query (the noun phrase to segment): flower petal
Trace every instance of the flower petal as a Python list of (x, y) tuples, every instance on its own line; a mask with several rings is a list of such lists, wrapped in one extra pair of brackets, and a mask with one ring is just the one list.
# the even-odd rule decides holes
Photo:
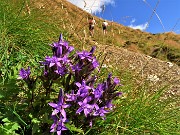
[(66, 113), (64, 109), (63, 110), (62, 108), (61, 113), (64, 118), (66, 118)]
[(51, 107), (56, 108), (57, 106), (57, 104), (55, 103), (48, 103)]
[(55, 114), (59, 113), (59, 110), (55, 109), (52, 113), (52, 115), (57, 115)]
[(59, 131), (57, 131), (57, 135), (61, 135), (61, 130)]
[(78, 82), (75, 84), (79, 87), (81, 87), (81, 84)]
[(83, 110), (83, 108), (81, 106), (76, 112), (76, 114), (80, 114)]

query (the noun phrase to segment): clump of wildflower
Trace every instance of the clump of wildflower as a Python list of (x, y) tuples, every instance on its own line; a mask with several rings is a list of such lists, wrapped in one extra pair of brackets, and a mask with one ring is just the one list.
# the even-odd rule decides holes
[[(52, 111), (51, 117), (54, 121), (50, 128), (50, 132), (57, 132), (58, 135), (60, 135), (68, 129), (65, 124), (70, 121), (77, 127), (80, 121), (83, 126), (89, 125), (88, 126), (92, 127), (93, 122), (96, 118), (101, 117), (104, 121), (107, 114), (111, 112), (114, 107), (112, 103), (114, 99), (123, 93), (117, 91), (116, 87), (121, 86), (119, 78), (113, 78), (111, 73), (104, 82), (98, 83), (98, 75), (95, 74), (95, 70), (99, 72), (99, 63), (94, 55), (95, 47), (94, 47), (89, 51), (84, 51), (73, 53), (74, 48), (67, 43), (69, 42), (64, 41), (61, 34), (58, 42), (51, 44), (52, 50), (52, 56), (46, 56), (44, 61), (40, 62), (44, 70), (43, 74), (39, 78), (43, 81), (43, 85), (46, 90), (46, 96), (52, 92), (52, 86), (55, 82), (60, 84), (61, 88), (59, 94), (57, 103), (50, 102), (49, 104), (53, 109), (53, 113)], [(20, 72), (22, 78), (28, 79), (30, 74), (30, 69), (26, 70), (22, 69)]]
[[(85, 123), (89, 123), (90, 127), (91, 125), (92, 127), (93, 121), (96, 117), (100, 117), (103, 119), (105, 119), (106, 114), (112, 111), (113, 107), (112, 100), (121, 95), (122, 93), (117, 91), (115, 88), (120, 82), (121, 81), (117, 78), (112, 78), (112, 74), (109, 74), (106, 81), (100, 83), (95, 87), (97, 76), (92, 76), (93, 71), (97, 69), (99, 65), (99, 64), (96, 58), (93, 54), (95, 50), (95, 47), (92, 47), (92, 48), (89, 52), (87, 51), (78, 52), (74, 54), (72, 58), (68, 57), (66, 54), (66, 58), (68, 58), (68, 62), (64, 61), (66, 62), (64, 63), (69, 65), (65, 74), (69, 74), (66, 79), (68, 80), (68, 77), (71, 79), (72, 77), (70, 76), (73, 76), (73, 83), (69, 83), (71, 82), (67, 80), (69, 86), (64, 97), (64, 102), (68, 104), (69, 105), (67, 109), (69, 115), (70, 116), (66, 116), (72, 121), (76, 119), (73, 117), (80, 118), (75, 121), (80, 121)], [(65, 55), (65, 53), (71, 54), (70, 53), (67, 48), (73, 48), (71, 47), (66, 47), (64, 46), (68, 46), (67, 42), (62, 42), (62, 35), (60, 36), (60, 40), (58, 43), (54, 43), (52, 47), (53, 47), (53, 54), (59, 58), (63, 58), (61, 57)], [(53, 114), (62, 112), (64, 115), (60, 116), (59, 117), (59, 121), (63, 122), (67, 122), (67, 118), (66, 118), (63, 107), (61, 107), (61, 111), (57, 111), (56, 108), (59, 105), (50, 103), (49, 105), (54, 108)], [(53, 66), (62, 64), (60, 59), (53, 63)], [(86, 120), (84, 121), (83, 122), (82, 117), (78, 117), (78, 115), (84, 115)], [(62, 124), (60, 124), (64, 127), (59, 129), (68, 129)], [(60, 45), (61, 47), (59, 48), (56, 46)], [(71, 109), (75, 111), (68, 111), (69, 110), (70, 110)], [(55, 122), (57, 123), (57, 121), (55, 118)], [(58, 131), (56, 130), (50, 130), (53, 131)], [(62, 50), (67, 50), (63, 52)], [(73, 49), (68, 49), (71, 50)]]
[[(121, 95), (123, 93), (117, 91), (115, 88), (120, 82), (118, 78), (112, 78), (112, 74), (109, 74), (107, 80), (100, 84), (95, 83), (98, 77), (92, 75), (93, 71), (98, 69), (99, 63), (94, 55), (95, 47), (93, 47), (89, 52), (87, 51), (78, 52), (70, 57), (68, 56), (74, 48), (70, 47), (67, 42), (62, 40), (62, 35), (60, 35), (59, 42), (53, 44), (52, 46), (54, 61), (47, 61), (43, 64), (49, 68), (53, 68), (55, 70), (51, 70), (51, 74), (60, 73), (59, 75), (68, 75), (65, 82), (64, 86), (68, 85), (68, 89), (65, 87), (66, 91), (67, 90), (64, 96), (57, 104), (53, 103), (48, 104), (55, 109), (52, 114), (53, 116), (54, 122), (51, 128), (51, 130), (53, 126), (52, 132), (62, 133), (60, 132), (67, 129), (63, 123), (67, 121), (68, 118), (70, 121), (81, 121), (85, 124), (89, 123), (88, 125), (92, 126), (93, 121), (96, 117), (100, 117), (103, 119), (105, 119), (106, 114), (112, 111), (113, 107), (112, 100)], [(54, 130), (55, 123), (61, 130)], [(68, 116), (66, 116), (64, 105), (67, 107)], [(59, 116), (57, 121), (57, 117), (55, 117), (55, 114)], [(56, 123), (61, 122), (60, 126)], [(74, 118), (80, 118), (78, 119), (72, 119)], [(72, 79), (74, 81), (69, 81)], [(95, 84), (97, 85), (95, 88)], [(82, 116), (86, 116), (83, 118)], [(59, 67), (59, 72), (58, 70)]]

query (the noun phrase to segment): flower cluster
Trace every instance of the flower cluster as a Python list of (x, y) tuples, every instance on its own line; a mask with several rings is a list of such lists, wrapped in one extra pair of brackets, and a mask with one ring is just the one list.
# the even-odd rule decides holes
[[(100, 117), (103, 119), (105, 119), (106, 114), (110, 112), (114, 107), (112, 103), (113, 99), (121, 95), (122, 93), (117, 91), (116, 87), (120, 82), (118, 78), (113, 78), (111, 72), (105, 81), (100, 83), (97, 82), (99, 76), (95, 72), (97, 69), (98, 73), (100, 69), (98, 69), (99, 63), (94, 55), (95, 47), (94, 47), (89, 51), (84, 51), (73, 53), (74, 48), (67, 43), (69, 42), (64, 41), (62, 35), (60, 35), (59, 41), (51, 44), (53, 55), (53, 57), (47, 56), (43, 62), (40, 62), (44, 69), (43, 75), (40, 77), (43, 82), (43, 85), (46, 90), (46, 95), (50, 94), (52, 85), (55, 80), (60, 79), (61, 87), (64, 87), (60, 89), (57, 103), (48, 103), (54, 109), (51, 116), (55, 123), (52, 124), (50, 132), (57, 132), (58, 135), (61, 135), (62, 131), (67, 130), (66, 123), (71, 121), (76, 127), (80, 123), (85, 126), (92, 126), (94, 119)], [(20, 72), (21, 79), (25, 79), (29, 77), (30, 71), (22, 69)]]
[(52, 79), (54, 80), (61, 76), (68, 74), (68, 70), (69, 66), (72, 66), (70, 58), (68, 57), (70, 53), (75, 49), (67, 44), (69, 43), (65, 41), (64, 42), (61, 34), (59, 40), (59, 41), (54, 43), (50, 46), (52, 46), (53, 55), (52, 57), (48, 56), (46, 56), (45, 61), (40, 63), (43, 65), (44, 65), (44, 76), (48, 79)]

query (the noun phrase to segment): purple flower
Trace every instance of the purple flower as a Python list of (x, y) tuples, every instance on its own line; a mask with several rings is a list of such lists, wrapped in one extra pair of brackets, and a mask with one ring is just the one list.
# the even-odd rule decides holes
[(68, 53), (72, 52), (74, 49), (74, 47), (70, 46), (68, 46)]
[(61, 33), (59, 37), (59, 42), (62, 42), (63, 40), (63, 35)]
[(85, 98), (82, 103), (81, 101), (79, 102), (78, 103), (80, 107), (76, 112), (78, 114), (80, 114), (83, 110), (86, 117), (87, 117), (88, 114), (92, 112), (93, 106), (93, 105), (88, 104), (88, 100), (90, 99), (86, 98)]
[(92, 63), (92, 65), (94, 69), (99, 66), (99, 64), (97, 60), (95, 59), (97, 58), (93, 58)]
[(73, 72), (75, 71), (79, 71), (82, 70), (82, 65), (81, 67), (79, 63), (75, 65), (74, 65), (71, 67)]
[(117, 93), (113, 93), (111, 97), (113, 99), (114, 98), (122, 95), (122, 92), (115, 92)]
[(103, 118), (104, 120), (105, 118), (105, 114), (110, 112), (104, 109), (106, 108), (102, 107), (100, 108), (97, 106), (95, 106), (96, 110), (93, 115), (94, 116), (99, 116)]
[(66, 94), (66, 98), (67, 97), (66, 101), (76, 101), (77, 97), (75, 93), (74, 95), (74, 89), (73, 91), (72, 89), (71, 94)]
[(68, 130), (65, 126), (63, 122), (60, 120), (60, 122), (58, 122), (57, 129), (57, 135), (61, 135), (61, 132), (65, 130)]
[(114, 84), (116, 85), (120, 83), (120, 80), (119, 79), (115, 77), (114, 80)]
[(83, 79), (82, 84), (78, 82), (76, 84), (79, 88), (77, 94), (77, 95), (81, 95), (79, 96), (84, 97), (88, 95), (88, 90), (92, 89), (91, 88), (90, 86), (87, 86), (85, 80), (84, 81)]
[(90, 127), (92, 127), (92, 119), (89, 124)]
[(20, 70), (18, 79), (20, 79), (27, 80), (29, 77), (31, 73), (30, 71), (30, 67), (29, 66), (27, 70), (23, 69), (25, 68), (21, 68), (21, 70)]
[(55, 72), (60, 75), (62, 76), (66, 74), (67, 69), (66, 68), (62, 66), (63, 67), (57, 67), (57, 70)]
[(58, 60), (60, 60), (62, 64), (66, 64), (70, 62), (70, 61), (67, 56), (68, 55), (65, 55)]
[(61, 135), (62, 131), (67, 130), (69, 130), (65, 127), (64, 122), (67, 122), (67, 119), (65, 118), (60, 117), (60, 120), (57, 120), (59, 119), (55, 116), (52, 117), (54, 121), (55, 122), (51, 125), (50, 130), (51, 128), (50, 132), (57, 132), (57, 135)]
[(100, 98), (102, 96), (103, 90), (103, 85), (102, 84), (98, 84), (97, 88), (95, 89), (93, 93), (95, 97), (96, 98)]
[(92, 53), (93, 54), (96, 48), (97, 47), (93, 46), (90, 51), (90, 53)]
[(114, 109), (113, 108), (112, 100), (110, 100), (106, 102), (106, 107), (110, 110)]
[(65, 104), (64, 101), (63, 91), (64, 90), (60, 89), (59, 98), (58, 97), (59, 100), (57, 104), (55, 103), (47, 103), (52, 107), (56, 109), (52, 112), (52, 115), (55, 115), (60, 112), (63, 117), (66, 118), (66, 113), (64, 109), (70, 107), (70, 105), (69, 104)]
[(81, 51), (83, 52), (79, 52), (77, 53), (80, 59), (82, 60), (87, 59), (88, 61), (92, 61), (92, 53), (85, 51)]
[(112, 73), (109, 73), (108, 77), (107, 78), (107, 87), (111, 85)]
[(59, 41), (54, 43), (51, 45), (50, 45), (51, 47), (52, 45), (53, 55), (59, 58), (66, 54), (68, 54), (74, 50), (74, 49), (72, 46), (68, 46), (68, 42), (64, 41), (63, 38), (62, 34), (60, 34)]
[(57, 56), (52, 56), (52, 58), (47, 56), (45, 59), (49, 66), (50, 67), (55, 66), (53, 65), (61, 66), (60, 61), (59, 63), (60, 58), (55, 57)]

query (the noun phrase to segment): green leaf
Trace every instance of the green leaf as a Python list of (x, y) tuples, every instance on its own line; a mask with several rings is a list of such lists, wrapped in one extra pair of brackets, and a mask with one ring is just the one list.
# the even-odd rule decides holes
[[(2, 121), (6, 123), (2, 124), (5, 126), (0, 126), (0, 127), (3, 131), (4, 132), (6, 132), (6, 134), (10, 135), (8, 134), (17, 135), (15, 132), (17, 130), (20, 128), (21, 128), (18, 123), (14, 122), (8, 120), (8, 118), (4, 118)], [(6, 135), (4, 133), (2, 134)], [(1, 130), (0, 132), (1, 134)]]
[(3, 98), (4, 96), (4, 94), (3, 96), (0, 92), (0, 98)]
[(33, 118), (32, 121), (32, 123), (40, 123), (40, 122), (37, 118)]
[(72, 133), (73, 131), (76, 132), (84, 134), (84, 131), (81, 129), (74, 126), (76, 125), (67, 123), (65, 125)]
[(7, 119), (9, 118), (5, 118), (1, 120), (6, 123), (10, 123), (11, 122)]
[(12, 131), (17, 130), (19, 129), (17, 128), (21, 128), (20, 127), (18, 123), (14, 123), (14, 124), (11, 128)]

